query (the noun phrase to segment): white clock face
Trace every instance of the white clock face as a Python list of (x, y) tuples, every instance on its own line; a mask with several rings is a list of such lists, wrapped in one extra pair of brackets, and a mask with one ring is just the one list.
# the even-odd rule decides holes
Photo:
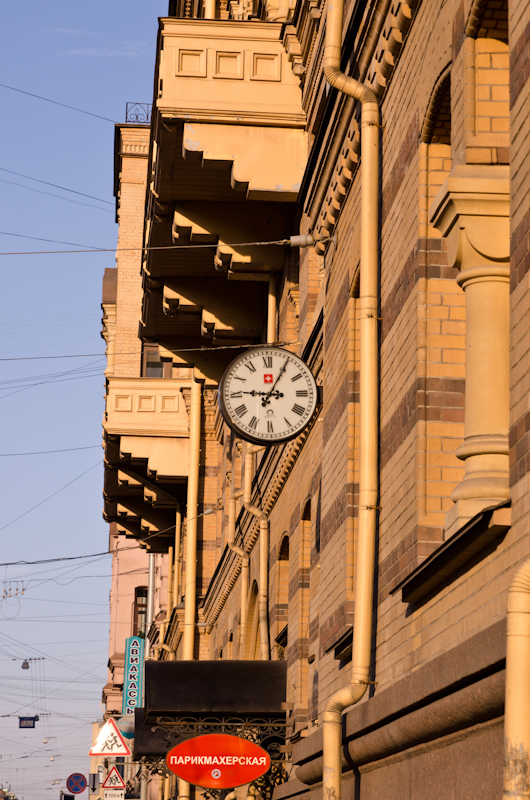
[(221, 411), (226, 422), (241, 438), (254, 443), (273, 444), (289, 440), (297, 435), (306, 427), (313, 415), (317, 401), (317, 388), (312, 373), (303, 361), (288, 351), (273, 347), (260, 347), (246, 352), (234, 360), (225, 372), (219, 387), (219, 399)]

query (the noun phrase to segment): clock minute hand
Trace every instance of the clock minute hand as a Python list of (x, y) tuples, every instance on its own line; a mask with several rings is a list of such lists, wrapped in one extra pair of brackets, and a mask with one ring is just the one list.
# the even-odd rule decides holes
[(278, 375), (273, 385), (270, 390), (265, 396), (262, 402), (264, 406), (268, 403), (270, 398), (274, 391), (277, 384), (286, 370), (288, 364), (287, 360), (283, 366)]

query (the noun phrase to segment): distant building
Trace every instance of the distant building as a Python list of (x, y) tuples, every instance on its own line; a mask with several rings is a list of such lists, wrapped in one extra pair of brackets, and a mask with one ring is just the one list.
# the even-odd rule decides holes
[[(285, 720), (276, 786), (260, 784), (256, 791), (279, 798), (344, 797), (498, 798), (503, 790), (516, 798), (529, 792), (530, 704), (525, 657), (528, 560), (530, 331), (529, 322), (530, 139), (528, 135), (530, 6), (522, 0), (378, 0), (341, 2), (213, 2), (170, 2), (168, 17), (160, 18), (151, 124), (116, 127), (116, 188), (120, 228), (116, 274), (108, 270), (103, 308), (108, 357), (105, 433), (105, 514), (120, 542), (140, 542), (149, 554), (155, 598), (147, 617), (151, 661), (176, 663), (152, 666), (135, 746), (154, 772), (182, 733), (184, 710), (172, 692), (186, 661), (285, 661)], [(268, 343), (298, 355), (312, 371), (319, 389), (318, 409), (298, 437), (271, 445), (279, 426), (292, 424), (274, 403), (283, 396), (279, 356), (262, 356), (263, 390), (241, 388), (241, 405), (232, 409), (234, 422), (267, 446), (256, 449), (227, 426), (218, 406), (219, 382), (234, 357)], [(224, 724), (198, 702), (186, 711), (191, 732)], [(113, 644), (106, 708), (116, 710), (120, 644)], [(187, 794), (188, 788), (168, 778), (150, 783), (161, 799)], [(140, 609), (145, 583), (128, 582), (126, 607)], [(162, 708), (155, 674), (167, 682), (167, 706)], [(236, 680), (245, 673), (235, 665), (223, 667)], [(506, 673), (507, 615), (511, 632)]]

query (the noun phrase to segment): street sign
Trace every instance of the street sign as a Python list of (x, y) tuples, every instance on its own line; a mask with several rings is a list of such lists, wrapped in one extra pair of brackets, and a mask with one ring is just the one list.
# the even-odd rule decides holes
[(264, 749), (250, 741), (239, 737), (225, 734), (209, 734), (186, 740), (170, 750), (166, 757), (166, 761), (170, 770), (187, 782), (201, 787), (219, 789), (234, 788), (251, 782), (267, 772), (271, 765), (270, 757)]
[(125, 783), (116, 766), (113, 766), (106, 778), (103, 784), (103, 790), (112, 789), (125, 790)]
[(101, 729), (89, 753), (89, 756), (103, 756), (107, 755), (126, 756), (131, 755), (131, 752), (116, 724), (114, 720), (110, 718)]
[(19, 728), (35, 728), (35, 723), (40, 720), (38, 715), (37, 715), (32, 717), (19, 717)]
[(104, 800), (124, 800), (125, 792), (124, 790), (116, 789), (104, 789)]
[(87, 785), (87, 780), (85, 776), (79, 773), (73, 773), (67, 778), (66, 784), (68, 791), (75, 795), (82, 793), (86, 789)]
[(131, 637), (126, 639), (125, 648), (125, 663), (122, 710), (122, 715), (134, 715), (135, 708), (140, 707), (142, 699), (142, 682), (144, 665), (144, 639), (139, 637)]
[(89, 791), (92, 795), (98, 793), (99, 785), (99, 773), (89, 773)]

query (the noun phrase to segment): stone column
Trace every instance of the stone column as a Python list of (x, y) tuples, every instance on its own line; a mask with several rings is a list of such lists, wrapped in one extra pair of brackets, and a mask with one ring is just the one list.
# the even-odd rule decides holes
[(509, 453), (508, 446), (509, 410), (509, 168), (502, 166), (463, 166), (455, 168), (435, 199), (430, 210), (431, 223), (446, 237), (449, 264), (461, 270), (457, 280), (465, 291), (466, 306), (465, 439), (455, 454), (465, 462), (465, 475), (451, 495), (455, 505), (446, 515), (446, 538), (454, 533), (473, 516), (485, 508), (509, 498)]

